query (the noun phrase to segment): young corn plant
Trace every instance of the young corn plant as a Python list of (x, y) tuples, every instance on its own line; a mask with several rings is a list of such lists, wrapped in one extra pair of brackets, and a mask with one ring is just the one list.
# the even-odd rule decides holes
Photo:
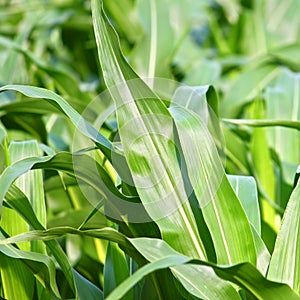
[[(159, 8), (166, 9), (159, 1), (147, 1), (139, 7), (139, 14), (147, 12), (147, 2), (151, 8), (151, 19), (144, 22), (151, 27), (151, 50), (145, 39), (131, 52), (132, 57), (123, 55), (118, 35), (104, 11), (102, 0), (91, 0), (93, 28), (99, 60), (106, 91), (93, 98), (90, 93), (84, 93), (75, 78), (68, 73), (46, 65), (21, 47), (22, 35), (15, 42), (2, 38), (0, 43), (9, 46), (50, 77), (52, 85), (59, 94), (51, 90), (30, 85), (6, 85), (1, 87), (0, 168), (0, 210), (1, 214), (0, 251), (0, 296), (5, 299), (258, 299), (300, 299), (300, 203), (300, 184), (293, 168), (299, 159), (297, 146), (289, 157), (281, 143), (299, 145), (299, 74), (254, 59), (253, 65), (261, 63), (258, 68), (259, 77), (276, 71), (277, 77), (267, 87), (263, 96), (249, 96), (253, 91), (246, 88), (240, 98), (227, 91), (220, 104), (214, 87), (206, 85), (190, 87), (193, 75), (185, 75), (186, 84), (154, 77), (165, 73), (170, 62), (165, 60), (164, 53), (173, 53), (173, 48), (165, 52), (159, 51), (161, 35), (156, 29)], [(105, 7), (116, 20), (114, 24), (120, 33), (126, 36), (128, 44), (135, 41), (135, 35), (143, 35), (141, 27), (127, 27), (116, 1), (104, 2)], [(221, 54), (227, 55), (235, 45), (222, 39), (222, 33), (209, 13), (207, 21), (219, 39), (217, 45)], [(252, 83), (254, 66), (250, 66), (232, 83), (233, 87)], [(259, 17), (258, 3), (249, 13), (242, 14), (246, 30), (250, 19)], [(286, 115), (282, 116), (277, 109), (281, 95), (287, 100)], [(229, 15), (228, 30), (234, 38), (235, 15)], [(30, 14), (23, 21), (30, 29), (38, 19)], [(132, 12), (132, 2), (123, 1), (124, 11)], [(173, 59), (183, 65), (181, 48)], [(166, 47), (178, 48), (176, 43), (182, 40), (174, 38)], [(140, 63), (143, 51), (149, 62), (146, 66)], [(251, 52), (243, 39), (239, 48)], [(146, 78), (141, 78), (128, 62), (133, 64)], [(208, 69), (215, 71), (216, 65), (205, 64)], [(274, 191), (277, 181), (281, 187)], [(242, 111), (243, 118), (235, 119)], [(129, 21), (134, 25), (136, 21), (134, 17)]]

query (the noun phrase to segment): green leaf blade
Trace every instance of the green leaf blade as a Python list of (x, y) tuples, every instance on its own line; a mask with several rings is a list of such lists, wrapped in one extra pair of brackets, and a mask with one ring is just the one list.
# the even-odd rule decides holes
[(189, 178), (193, 187), (212, 237), (216, 251), (218, 263), (225, 264), (230, 264), (248, 261), (256, 265), (256, 252), (250, 226), (245, 213), (238, 199), (232, 189), (226, 176), (219, 157), (214, 143), (206, 126), (200, 118), (192, 112), (180, 107), (172, 106), (170, 109), (174, 118), (186, 164)]
[(150, 216), (158, 225), (164, 239), (171, 243), (175, 248), (194, 257), (200, 257), (204, 259), (206, 256), (188, 200), (185, 190), (180, 170), (177, 163), (176, 150), (174, 143), (172, 118), (163, 103), (135, 73), (127, 63), (121, 52), (117, 35), (106, 17), (99, 1), (95, 0), (92, 5), (94, 27), (100, 61), (106, 84), (115, 100), (121, 140), (124, 150), (124, 154), (130, 168), (137, 189), (144, 206)]
[(300, 271), (299, 267), (300, 263), (300, 200), (299, 202), (300, 194), (300, 183), (299, 181), (291, 196), (284, 214), (280, 230), (278, 234), (270, 264), (267, 277), (271, 280), (274, 280), (286, 283), (290, 285), (300, 296)]

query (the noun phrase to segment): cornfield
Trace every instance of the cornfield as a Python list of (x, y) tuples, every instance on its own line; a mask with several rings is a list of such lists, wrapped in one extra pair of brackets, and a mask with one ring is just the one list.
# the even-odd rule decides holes
[(0, 1), (0, 284), (0, 298), (9, 300), (92, 299), (160, 300), (203, 299), (213, 300), (240, 299), (287, 300), (300, 299), (300, 167), (300, 36), (299, 1), (259, 0), (172, 0), (63, 0), (32, 0)]

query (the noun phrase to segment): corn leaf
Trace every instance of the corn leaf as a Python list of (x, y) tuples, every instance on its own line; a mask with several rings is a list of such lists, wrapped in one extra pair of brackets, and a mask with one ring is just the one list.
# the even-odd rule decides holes
[[(29, 252), (17, 249), (11, 245), (0, 245), (0, 252), (9, 257), (17, 260), (17, 264), (12, 264), (12, 270), (11, 275), (18, 275), (13, 272), (19, 269), (13, 269), (13, 267), (19, 267), (20, 263), (24, 267), (28, 269), (31, 273), (35, 275), (38, 280), (42, 283), (45, 288), (49, 290), (55, 300), (59, 298), (59, 293), (56, 285), (55, 276), (55, 265), (52, 259), (45, 255), (39, 253)], [(21, 291), (16, 290), (16, 286), (6, 286), (6, 281), (4, 281), (5, 289), (8, 293), (7, 297), (21, 296), (25, 296), (19, 293)], [(3, 265), (1, 262), (1, 269), (7, 267), (6, 263), (10, 261), (4, 260)], [(12, 285), (13, 283), (13, 279), (17, 279), (14, 277), (10, 278)], [(1, 240), (6, 239), (1, 233)], [(25, 293), (26, 298), (27, 293)]]
[(266, 276), (270, 261), (271, 257), (271, 256), (264, 241), (254, 228), (251, 226), (252, 231), (255, 244), (256, 251), (257, 257), (257, 262), (256, 266), (259, 271), (265, 276)]
[[(5, 296), (8, 298), (17, 298), (32, 297), (34, 292), (35, 279), (26, 266), (18, 260), (2, 256), (2, 262), (1, 275), (5, 289)], [(41, 170), (37, 171), (33, 171), (24, 175), (16, 180), (15, 184), (21, 188), (28, 196), (31, 200), (32, 205), (38, 218), (45, 224), (45, 209), (43, 192), (42, 177)], [(16, 211), (6, 208), (4, 208), (1, 220), (1, 227), (8, 235), (14, 235), (29, 230), (28, 224), (18, 215)], [(37, 155), (39, 149), (37, 143), (34, 141), (24, 141), (20, 142), (14, 142), (9, 145), (9, 154), (10, 162), (14, 162), (33, 155)], [(33, 242), (31, 246), (30, 243), (24, 243), (18, 246), (23, 250), (30, 250), (46, 254), (45, 251), (44, 245), (39, 242)]]
[[(32, 228), (36, 230), (43, 230), (45, 229), (42, 225), (37, 218), (29, 201), (25, 194), (13, 184), (9, 189), (6, 195), (4, 200), (5, 204), (14, 209), (28, 224)], [(75, 296), (76, 294), (76, 290), (74, 278), (72, 273), (70, 264), (65, 254), (61, 248), (57, 241), (46, 241), (45, 243), (48, 248), (56, 259), (61, 268), (65, 275), (67, 281)]]
[[(190, 292), (195, 295), (207, 299), (236, 299), (240, 299), (230, 288), (230, 286), (224, 285), (220, 282), (209, 272), (207, 267), (212, 267), (218, 276), (226, 280), (229, 280), (241, 286), (250, 294), (258, 299), (265, 300), (271, 300), (277, 297), (284, 299), (299, 299), (299, 297), (286, 285), (273, 282), (266, 280), (251, 264), (247, 263), (240, 264), (228, 267), (226, 266), (221, 266), (197, 260), (184, 261), (184, 257), (177, 252), (164, 242), (165, 241), (143, 238), (137, 239), (130, 239), (130, 241), (151, 263), (167, 257), (173, 257), (173, 266), (170, 266), (172, 270), (178, 277), (183, 276), (187, 279), (186, 283), (190, 285)], [(218, 288), (214, 289), (214, 285), (221, 284)], [(177, 256), (179, 261), (175, 262)], [(197, 293), (198, 290), (201, 294)]]
[(220, 111), (224, 117), (228, 117), (232, 118), (237, 116), (243, 105), (248, 103), (255, 98), (258, 93), (279, 73), (280, 69), (279, 67), (272, 65), (261, 65), (261, 66), (245, 70), (239, 74), (237, 78), (232, 83), (226, 94), (224, 99), (221, 103)]
[(274, 251), (272, 256), (268, 272), (268, 279), (283, 282), (287, 284), (300, 295), (300, 272), (299, 268), (300, 262), (300, 200), (299, 202), (300, 194), (300, 180), (298, 183), (291, 196), (284, 214), (282, 224), (276, 240)]
[[(43, 71), (48, 73), (54, 80), (60, 90), (65, 93), (72, 96), (84, 99), (84, 93), (82, 93), (78, 87), (78, 82), (68, 73), (62, 70), (58, 69), (46, 64), (31, 52), (27, 49), (25, 50), (22, 46), (15, 42), (3, 36), (0, 36), (0, 45), (15, 50), (11, 52), (16, 56), (19, 52), (20, 53), (33, 64)], [(1, 79), (5, 82), (9, 83), (12, 80), (5, 80)]]
[(172, 117), (163, 103), (134, 72), (127, 63), (120, 50), (118, 38), (103, 11), (100, 1), (94, 0), (92, 4), (93, 20), (99, 58), (106, 84), (113, 96), (116, 105), (120, 136), (125, 156), (133, 177), (134, 182), (142, 202), (150, 217), (158, 224), (163, 238), (167, 241), (176, 249), (186, 254), (204, 259), (206, 256), (204, 248), (200, 238), (192, 211), (189, 205), (188, 200), (176, 155), (176, 149), (174, 142)]
[(4, 91), (9, 90), (17, 91), (29, 97), (35, 98), (44, 99), (60, 109), (63, 113), (67, 115), (76, 127), (77, 126), (78, 130), (95, 142), (99, 144), (108, 155), (112, 150), (112, 146), (110, 141), (105, 137), (98, 132), (92, 125), (82, 118), (80, 114), (66, 102), (63, 98), (51, 91), (41, 88), (29, 86), (17, 85), (8, 85), (0, 88), (0, 92)]
[(89, 281), (85, 278), (79, 273), (74, 269), (72, 269), (74, 274), (75, 279), (77, 288), (78, 290), (78, 298), (81, 299), (97, 300), (101, 300), (104, 299), (102, 291), (91, 282)]
[[(128, 267), (126, 259), (124, 252), (120, 249), (118, 245), (110, 242), (107, 249), (106, 255), (106, 259), (104, 267), (104, 288), (103, 290), (105, 298), (110, 293), (123, 281), (130, 276)], [(124, 297), (124, 300), (128, 300), (133, 299), (133, 290)]]
[[(166, 77), (170, 72), (170, 67), (172, 56), (175, 50), (179, 45), (183, 36), (187, 33), (188, 26), (191, 21), (190, 16), (190, 12), (191, 6), (189, 1), (184, 2), (176, 0), (171, 1), (163, 0), (152, 0), (150, 1), (139, 1), (136, 8), (138, 17), (142, 21), (141, 23), (144, 33), (140, 38), (140, 42), (133, 50), (131, 55), (132, 59), (131, 60), (134, 67), (142, 77), (154, 78), (155, 77)], [(168, 35), (168, 39), (164, 38)]]
[(251, 226), (253, 236), (256, 250), (257, 258), (257, 267), (260, 272), (265, 275), (267, 271), (271, 257), (265, 244), (261, 237), (261, 224), (260, 209), (258, 199), (256, 183), (253, 177), (245, 176), (227, 175), (228, 179), (240, 201), (246, 213)]
[[(44, 196), (43, 181), (42, 170), (34, 170), (25, 174), (17, 179), (16, 184), (26, 195), (30, 199), (33, 210), (37, 218), (41, 224), (45, 227), (46, 225), (46, 210)], [(40, 149), (36, 141), (25, 141), (21, 142), (12, 142), (9, 147), (11, 160), (13, 162), (18, 161), (24, 159), (28, 157), (32, 157), (40, 155)], [(43, 253), (45, 249), (44, 250), (42, 245), (31, 245), (33, 246), (32, 250)]]
[(229, 181), (233, 188), (245, 211), (250, 222), (256, 231), (260, 236), (261, 232), (261, 225), (260, 216), (259, 203), (258, 199), (256, 183), (254, 178), (249, 176), (241, 176), (227, 175)]
[(205, 123), (196, 115), (192, 112), (180, 107), (172, 106), (170, 109), (174, 118), (179, 138), (187, 167), (187, 171), (204, 217), (211, 234), (217, 254), (217, 262), (223, 264), (230, 263), (230, 264), (247, 261), (256, 264), (256, 254), (251, 229), (247, 217), (226, 176), (223, 168), (215, 145)]
[[(244, 263), (231, 266), (223, 266), (187, 257), (179, 253), (170, 247), (166, 242), (157, 239), (143, 238), (137, 238), (129, 239), (112, 228), (108, 228), (89, 230), (80, 230), (69, 227), (62, 227), (46, 230), (32, 231), (8, 238), (0, 241), (0, 245), (9, 245), (12, 243), (35, 240), (43, 240), (47, 241), (68, 234), (72, 234), (85, 235), (98, 238), (105, 239), (119, 243), (125, 250), (130, 252), (136, 258), (140, 258), (140, 253), (151, 263), (142, 268), (126, 280), (115, 290), (108, 296), (114, 299), (120, 299), (120, 295), (124, 295), (140, 280), (145, 276), (154, 271), (160, 269), (170, 267), (183, 284), (192, 294), (204, 297), (220, 297), (223, 299), (240, 299), (240, 297), (233, 287), (220, 279), (229, 280), (245, 289), (247, 293), (261, 300), (271, 300), (278, 296), (284, 299), (300, 300), (300, 298), (287, 285), (267, 280), (249, 263)], [(214, 270), (217, 275), (217, 277), (210, 269)]]
[[(266, 93), (266, 117), (272, 120), (287, 120), (294, 123), (299, 124), (300, 116), (300, 74), (292, 72), (286, 69), (283, 69), (273, 86), (267, 88)], [(269, 144), (277, 153), (282, 163), (284, 179), (291, 185), (293, 181), (293, 173), (296, 169), (300, 159), (299, 140), (300, 133), (298, 131), (287, 128), (276, 127), (267, 129)], [(282, 109), (282, 103), (284, 103), (284, 109)]]
[[(64, 151), (53, 156), (43, 157), (31, 157), (15, 163), (6, 169), (0, 176), (0, 198), (3, 199), (10, 186), (14, 181), (16, 179), (33, 168), (37, 169), (44, 168), (63, 171), (68, 174), (76, 176), (78, 180), (81, 180), (90, 186), (94, 188), (94, 190), (107, 199), (107, 204), (111, 206), (116, 211), (110, 211), (113, 216), (121, 218), (122, 214), (129, 213), (132, 205), (133, 208), (136, 204), (136, 198), (132, 197), (128, 197), (123, 194), (117, 189), (104, 169), (89, 156), (79, 154), (74, 156), (71, 154)], [(116, 206), (121, 200), (125, 200), (128, 206), (124, 212), (119, 212)], [(90, 201), (96, 206), (99, 202), (99, 198), (91, 197)], [(98, 203), (94, 203), (96, 199)]]

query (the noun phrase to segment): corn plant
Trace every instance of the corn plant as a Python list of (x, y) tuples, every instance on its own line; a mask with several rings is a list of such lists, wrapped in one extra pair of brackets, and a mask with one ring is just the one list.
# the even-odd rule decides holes
[[(3, 26), (0, 37), (0, 52), (2, 59), (0, 98), (0, 238), (0, 297), (6, 299), (277, 299), (300, 299), (300, 227), (299, 147), (299, 70), (297, 1), (279, 5), (280, 1), (174, 1), (107, 1), (93, 0), (78, 2), (26, 2), (3, 6)], [(277, 31), (278, 23), (286, 27)]]

